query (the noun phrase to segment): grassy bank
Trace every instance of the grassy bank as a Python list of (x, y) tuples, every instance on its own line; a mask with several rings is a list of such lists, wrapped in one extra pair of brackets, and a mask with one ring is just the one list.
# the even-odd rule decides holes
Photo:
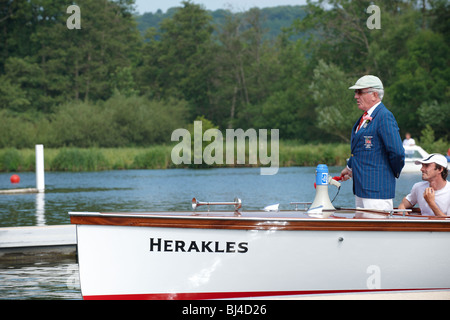
[[(161, 145), (144, 148), (59, 148), (44, 148), (45, 171), (92, 171), (134, 169), (162, 169), (192, 167), (187, 165), (174, 165), (171, 159), (172, 145)], [(292, 142), (280, 142), (279, 157), (280, 167), (295, 166), (315, 166), (320, 163), (331, 165), (344, 165), (349, 155), (349, 144), (332, 144), (302, 145)], [(19, 172), (35, 170), (35, 149), (10, 149), (0, 149), (0, 172)], [(219, 165), (224, 168), (231, 165)], [(250, 163), (247, 158), (246, 163)]]

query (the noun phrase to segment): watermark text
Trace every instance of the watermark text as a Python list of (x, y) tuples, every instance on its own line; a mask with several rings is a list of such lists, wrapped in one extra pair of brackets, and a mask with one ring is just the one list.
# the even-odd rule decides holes
[(66, 25), (69, 30), (77, 29), (81, 29), (81, 12), (79, 6), (75, 5), (71, 5), (67, 8), (66, 13), (71, 14), (67, 20)]
[(367, 8), (366, 13), (372, 14), (367, 20), (366, 22), (367, 28), (371, 30), (376, 29), (381, 29), (381, 12), (380, 8), (376, 5), (371, 5)]
[[(190, 132), (186, 129), (182, 128), (174, 130), (171, 137), (171, 141), (180, 141), (172, 150), (171, 155), (172, 162), (177, 165), (192, 163), (192, 140), (193, 142), (193, 163), (196, 164), (219, 165), (223, 164), (232, 165), (236, 164), (241, 165), (249, 164), (254, 165), (260, 164), (263, 166), (270, 166), (260, 168), (260, 175), (274, 175), (278, 172), (279, 164), (279, 129), (271, 129), (270, 136), (270, 156), (268, 145), (268, 129), (259, 129), (258, 134), (255, 129), (249, 129), (245, 131), (242, 129), (226, 129), (226, 152), (224, 152), (224, 138), (222, 132), (218, 129), (209, 129), (202, 133), (202, 121), (194, 121), (194, 127), (193, 140)], [(248, 141), (248, 163), (246, 163), (246, 144)], [(204, 147), (203, 142), (211, 142)]]

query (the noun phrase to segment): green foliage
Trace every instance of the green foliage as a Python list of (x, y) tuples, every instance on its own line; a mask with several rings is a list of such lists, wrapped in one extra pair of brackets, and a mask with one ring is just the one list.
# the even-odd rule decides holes
[(423, 30), (407, 41), (407, 55), (397, 61), (397, 69), (396, 80), (389, 89), (389, 93), (392, 97), (393, 106), (396, 113), (399, 126), (408, 130), (413, 134), (417, 135), (419, 130), (428, 124), (433, 125), (439, 125), (436, 129), (441, 134), (448, 135), (448, 121), (445, 130), (441, 129), (442, 125), (433, 120), (433, 114), (429, 114), (425, 118), (419, 117), (429, 110), (430, 112), (437, 111), (426, 107), (427, 106), (438, 105), (442, 104), (444, 108), (444, 119), (449, 110), (448, 106), (450, 75), (450, 67), (448, 63), (448, 57), (450, 54), (450, 48), (444, 41), (444, 37), (429, 30)]
[(198, 5), (184, 1), (182, 9), (175, 12), (172, 18), (165, 19), (161, 23), (159, 36), (161, 40), (157, 42), (152, 41), (144, 47), (143, 56), (145, 62), (140, 71), (141, 75), (145, 77), (144, 81), (152, 84), (150, 90), (158, 97), (167, 99), (173, 97), (187, 101), (190, 107), (190, 120), (206, 112), (208, 104), (210, 81), (210, 77), (213, 71), (211, 57), (213, 45), (212, 36), (213, 29), (210, 15)]
[(94, 146), (105, 147), (120, 147), (132, 145), (148, 145), (170, 141), (171, 132), (184, 124), (186, 111), (186, 104), (181, 101), (170, 100), (165, 102), (150, 101), (144, 97), (133, 96), (129, 97), (117, 94), (103, 103), (96, 104), (83, 102), (75, 103), (70, 103), (61, 107), (51, 120), (51, 138), (48, 142), (49, 146), (67, 146), (90, 147)]
[(84, 148), (92, 146), (98, 143), (100, 146), (109, 147), (115, 144), (121, 145), (121, 141), (116, 140), (121, 137), (116, 134), (113, 126), (111, 126), (112, 122), (112, 114), (107, 110), (97, 105), (83, 102), (72, 102), (67, 104), (60, 106), (55, 114), (51, 117), (51, 129), (50, 138), (47, 144), (50, 147), (65, 146), (76, 146)]
[(124, 95), (128, 97), (135, 95), (139, 93), (136, 89), (136, 85), (133, 76), (131, 67), (117, 67), (115, 72), (112, 76), (111, 82), (111, 86), (113, 87), (115, 92)]
[(299, 113), (300, 105), (292, 102), (297, 100), (296, 94), (290, 90), (286, 92), (276, 92), (261, 106), (254, 106), (248, 109), (253, 114), (255, 127), (258, 128), (268, 128), (279, 129), (283, 138), (288, 138), (292, 139), (297, 138), (306, 138), (302, 133), (302, 127), (300, 122), (298, 121), (301, 116)]
[(6, 110), (0, 110), (0, 148), (23, 148), (30, 147), (37, 143), (39, 138), (37, 134), (36, 121), (28, 119), (26, 115), (20, 116), (16, 114), (9, 112)]
[(8, 109), (14, 111), (24, 111), (30, 104), (30, 102), (26, 95), (26, 92), (16, 83), (12, 83), (10, 79), (3, 75), (4, 76), (0, 76), (0, 108)]
[(0, 90), (3, 94), (0, 102), (2, 103), (0, 106), (16, 112), (24, 112), (32, 106), (38, 103), (44, 103), (48, 100), (44, 97), (40, 88), (42, 84), (42, 68), (29, 57), (22, 58), (14, 57), (9, 57), (4, 64), (5, 73), (2, 77), (2, 83), (0, 86)]
[(21, 156), (18, 150), (13, 148), (11, 148), (3, 151), (0, 155), (0, 170), (8, 172), (13, 171), (18, 171), (20, 168), (21, 161)]
[(49, 119), (32, 114), (19, 116), (15, 114), (9, 113), (5, 110), (0, 110), (0, 148), (14, 147), (21, 148), (31, 148), (36, 144), (41, 143), (49, 147), (58, 147), (67, 146), (87, 148), (94, 147), (120, 147), (137, 145), (142, 146), (169, 142), (173, 130), (185, 126), (187, 107), (185, 102), (172, 99), (165, 101), (156, 101), (136, 96), (127, 97), (121, 94), (117, 94), (106, 101), (96, 103), (75, 101), (59, 106), (54, 114), (50, 115)]
[(335, 65), (327, 65), (322, 59), (314, 71), (313, 83), (310, 86), (312, 97), (316, 105), (316, 111), (318, 114), (318, 120), (317, 127), (332, 135), (336, 135), (344, 141), (349, 142), (351, 130), (356, 120), (361, 115), (359, 109), (355, 108), (355, 102), (353, 98), (353, 92), (348, 90), (348, 83), (352, 81)]
[(435, 133), (431, 126), (430, 125), (426, 125), (425, 129), (421, 130), (421, 135), (419, 141), (419, 143), (423, 149), (430, 153), (438, 153), (446, 155), (448, 148), (448, 143), (442, 138), (437, 139), (439, 140), (435, 140)]
[(295, 142), (285, 142), (280, 145), (280, 164), (284, 166), (316, 166), (321, 163), (325, 163), (331, 166), (342, 166), (346, 164), (346, 160), (350, 151), (350, 148), (348, 144), (335, 144), (301, 145), (294, 141)]
[[(324, 0), (309, 2), (307, 6), (280, 7), (234, 12), (228, 10), (206, 11), (203, 6), (186, 1), (166, 12), (134, 16), (132, 0), (80, 0), (76, 3), (81, 9), (81, 30), (69, 30), (66, 26), (68, 2), (61, 0), (2, 1), (0, 11), (0, 148), (29, 148), (38, 142), (50, 147), (111, 147), (144, 146), (168, 143), (173, 129), (185, 127), (199, 116), (208, 119), (222, 130), (230, 128), (280, 129), (280, 139), (295, 139), (300, 142), (329, 143), (348, 140), (350, 128), (359, 114), (348, 87), (364, 74), (377, 74), (386, 86), (385, 104), (394, 114), (403, 133), (407, 131), (418, 137), (423, 129), (430, 125), (436, 137), (444, 144), (449, 140), (448, 122), (450, 90), (448, 25), (449, 2), (444, 0), (428, 1), (385, 1), (378, 4), (381, 10), (381, 30), (371, 30), (366, 27), (367, 8), (374, 1)], [(147, 160), (141, 155), (136, 162), (152, 163), (150, 154)]]
[(430, 102), (425, 102), (421, 105), (417, 111), (420, 126), (425, 128), (429, 127), (433, 128), (433, 131), (440, 137), (447, 140), (450, 139), (450, 132), (449, 128), (450, 118), (450, 103), (446, 101), (439, 104), (435, 101)]
[[(265, 36), (267, 39), (271, 39), (275, 38), (281, 34), (284, 28), (289, 28), (295, 20), (303, 18), (306, 14), (303, 6), (296, 5), (298, 6), (279, 6), (261, 9), (262, 15), (266, 17), (262, 24), (263, 29), (267, 30)], [(165, 13), (160, 10), (154, 13), (150, 12), (144, 13), (136, 17), (136, 19), (140, 33), (145, 36), (146, 31), (150, 28), (154, 28), (155, 30), (159, 30), (161, 22), (167, 19), (171, 19), (176, 12), (182, 6), (179, 6), (168, 9)], [(208, 11), (212, 18), (213, 25), (222, 25), (230, 13), (229, 10), (219, 9), (212, 11)], [(238, 12), (239, 8), (231, 8), (235, 16), (240, 16), (245, 14), (245, 12)]]
[(11, 1), (4, 4), (7, 15), (0, 20), (0, 26), (3, 31), (0, 37), (0, 43), (4, 44), (1, 56), (0, 69), (14, 86), (15, 90), (24, 89), (19, 96), (27, 101), (16, 101), (13, 105), (19, 104), (21, 108), (28, 106), (41, 111), (50, 112), (54, 106), (70, 99), (107, 99), (113, 92), (108, 79), (118, 68), (130, 66), (139, 45), (139, 34), (130, 11), (132, 9), (130, 1), (81, 0), (76, 3), (80, 8), (82, 18), (81, 30), (69, 30), (66, 26), (66, 21), (69, 16), (66, 12), (68, 5), (67, 1), (31, 0), (33, 1)]
[(140, 169), (164, 169), (168, 168), (172, 166), (171, 161), (171, 150), (165, 146), (156, 146), (150, 149), (152, 150), (142, 153), (138, 154), (134, 159), (133, 168)]
[(103, 155), (100, 150), (96, 149), (88, 149), (68, 148), (64, 148), (58, 153), (56, 157), (52, 160), (51, 165), (52, 170), (59, 171), (97, 171), (104, 170), (108, 165), (107, 159)]
[(35, 170), (35, 154), (33, 149), (33, 152), (29, 152), (26, 150), (19, 150), (15, 148), (7, 148), (5, 149), (0, 149), (0, 172), (11, 172), (24, 171)]

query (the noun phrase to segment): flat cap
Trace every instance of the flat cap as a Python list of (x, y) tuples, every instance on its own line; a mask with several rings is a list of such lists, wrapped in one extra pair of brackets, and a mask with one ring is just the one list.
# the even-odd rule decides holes
[(348, 88), (353, 90), (356, 89), (372, 88), (377, 89), (383, 89), (383, 85), (381, 81), (378, 77), (371, 75), (366, 75), (357, 80), (357, 82), (352, 86)]

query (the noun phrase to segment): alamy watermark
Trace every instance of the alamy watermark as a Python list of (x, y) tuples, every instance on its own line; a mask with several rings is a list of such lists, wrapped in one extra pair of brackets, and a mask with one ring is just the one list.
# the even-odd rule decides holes
[(367, 279), (366, 284), (367, 288), (372, 290), (381, 289), (381, 268), (377, 265), (371, 265), (367, 267), (366, 273), (370, 275)]
[[(190, 132), (186, 129), (182, 128), (174, 130), (171, 136), (171, 141), (180, 141), (172, 150), (171, 155), (172, 162), (177, 165), (184, 164), (192, 164), (192, 140), (193, 142), (193, 164), (221, 165), (222, 164), (233, 165), (235, 164), (242, 165), (246, 164), (246, 141), (248, 141), (248, 164), (253, 165), (258, 165), (258, 161), (263, 166), (269, 165), (269, 167), (260, 167), (260, 175), (273, 175), (277, 174), (279, 167), (279, 129), (271, 129), (270, 136), (270, 155), (269, 157), (268, 138), (268, 129), (259, 129), (258, 134), (255, 129), (248, 129), (245, 133), (243, 129), (226, 129), (226, 151), (224, 154), (224, 137), (222, 133), (219, 129), (209, 129), (202, 133), (202, 121), (194, 121), (194, 127), (193, 140)], [(204, 147), (203, 142), (211, 142)]]
[(372, 14), (367, 20), (366, 22), (367, 28), (372, 30), (375, 29), (381, 29), (381, 12), (380, 8), (376, 5), (371, 5), (367, 8), (366, 13)]
[(76, 29), (81, 29), (81, 12), (79, 6), (75, 5), (70, 5), (65, 12), (72, 15), (66, 20), (66, 25), (69, 30)]

